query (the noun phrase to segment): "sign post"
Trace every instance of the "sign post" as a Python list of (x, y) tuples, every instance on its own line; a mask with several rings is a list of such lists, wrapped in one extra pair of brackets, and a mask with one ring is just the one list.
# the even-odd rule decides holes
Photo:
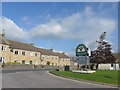
[(79, 44), (76, 49), (76, 55), (78, 58), (78, 63), (82, 65), (85, 65), (85, 70), (87, 70), (87, 65), (91, 64), (90, 63), (89, 57), (90, 53), (89, 47), (88, 49), (84, 44)]

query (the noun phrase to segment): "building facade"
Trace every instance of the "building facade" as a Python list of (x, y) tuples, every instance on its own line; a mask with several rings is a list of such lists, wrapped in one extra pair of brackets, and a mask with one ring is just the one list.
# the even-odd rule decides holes
[(3, 63), (15, 62), (19, 62), (21, 64), (28, 64), (43, 65), (48, 65), (59, 66), (70, 65), (70, 58), (66, 55), (64, 54), (66, 53), (55, 52), (51, 49), (47, 49), (39, 48), (34, 46), (34, 43), (32, 43), (28, 44), (19, 42), (6, 39), (4, 34), (0, 34), (0, 62)]

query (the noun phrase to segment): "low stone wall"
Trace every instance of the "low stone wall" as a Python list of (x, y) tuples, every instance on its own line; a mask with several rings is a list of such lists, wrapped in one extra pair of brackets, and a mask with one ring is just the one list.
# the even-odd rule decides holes
[(64, 67), (53, 66), (49, 65), (41, 66), (43, 65), (36, 65), (22, 64), (6, 64), (8, 63), (4, 64), (5, 65), (1, 68), (6, 69), (11, 69), (15, 70), (22, 69), (53, 69), (54, 70), (59, 68), (60, 70), (64, 70)]
[[(59, 71), (64, 71), (65, 67), (63, 66), (55, 66), (47, 65), (43, 66), (41, 65), (37, 65), (23, 64), (11, 64), (5, 63), (7, 64), (3, 64), (5, 65), (1, 68), (6, 69), (11, 69), (15, 70), (22, 69), (50, 69), (54, 70), (59, 69)], [(78, 70), (78, 66), (69, 66), (69, 70)]]
[(79, 70), (81, 68), (75, 65), (71, 65), (70, 68), (70, 70)]
[(3, 64), (5, 65), (1, 68), (6, 69), (33, 69), (34, 67), (34, 65), (21, 64)]
[(34, 69), (57, 69), (59, 67), (57, 66), (45, 65), (46, 66), (38, 65), (34, 65)]

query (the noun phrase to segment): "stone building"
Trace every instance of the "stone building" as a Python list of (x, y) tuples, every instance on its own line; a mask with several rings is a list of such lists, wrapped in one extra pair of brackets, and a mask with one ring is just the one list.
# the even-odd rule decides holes
[(70, 58), (66, 55), (64, 54), (66, 53), (55, 52), (51, 49), (47, 49), (39, 48), (34, 46), (34, 43), (27, 44), (25, 43), (9, 40), (5, 38), (5, 34), (0, 34), (0, 61), (1, 63), (16, 62), (20, 62), (22, 64), (28, 64), (43, 65), (47, 65), (49, 61), (49, 65), (58, 66), (70, 65)]

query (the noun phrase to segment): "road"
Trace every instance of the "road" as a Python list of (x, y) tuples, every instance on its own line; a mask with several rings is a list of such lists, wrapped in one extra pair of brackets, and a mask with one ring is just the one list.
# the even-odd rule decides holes
[(70, 80), (62, 78), (57, 77), (49, 74), (48, 71), (49, 70), (37, 70), (35, 71), (25, 71), (19, 72), (21, 71), (16, 71), (12, 72), (12, 71), (2, 73), (2, 88), (110, 88), (112, 87), (107, 87), (104, 85), (98, 85), (82, 82)]

